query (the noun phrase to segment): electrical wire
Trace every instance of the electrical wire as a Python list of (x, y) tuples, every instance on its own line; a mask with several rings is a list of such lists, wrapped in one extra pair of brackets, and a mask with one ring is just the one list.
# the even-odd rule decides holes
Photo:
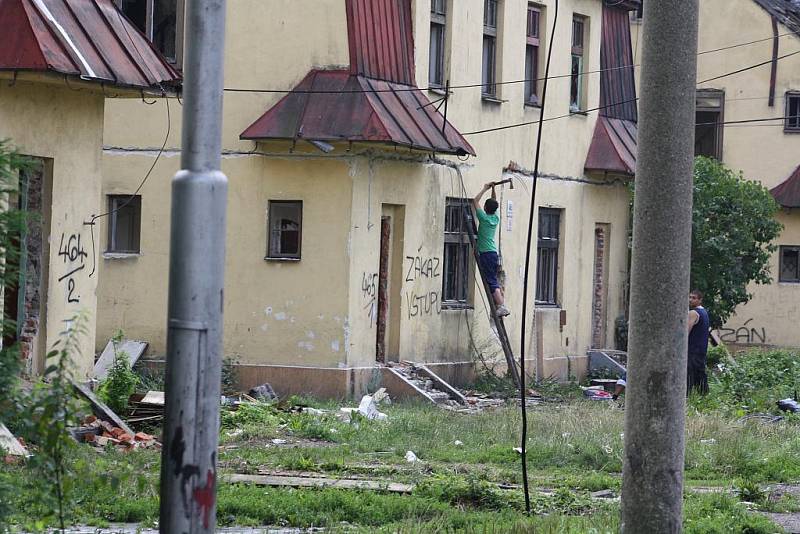
[[(531, 510), (527, 469), (527, 421), (525, 359), (528, 288), (533, 222), (536, 209), (536, 198), (542, 139), (543, 121), (540, 121), (538, 126), (533, 173), (527, 243), (523, 284), (520, 348), (520, 392), (522, 424), (521, 449), (522, 474), (526, 508), (526, 512), (530, 514)], [(548, 77), (551, 62), (553, 39), (549, 42), (545, 71), (545, 78)], [(547, 80), (543, 85), (541, 106), (543, 115), (546, 108)], [(559, 9), (559, 1), (555, 0), (555, 9), (553, 25), (553, 33), (554, 35)], [(532, 313), (535, 321), (535, 307)]]
[(90, 278), (96, 271), (96, 253), (94, 233), (94, 228), (97, 220), (115, 213), (128, 206), (139, 193), (151, 175), (155, 167), (159, 161), (165, 149), (171, 130), (171, 116), (169, 104), (169, 98), (163, 98), (166, 108), (167, 127), (163, 142), (153, 162), (138, 186), (126, 201), (114, 209), (98, 215), (92, 215), (89, 221), (82, 223), (86, 226), (90, 226), (90, 230), (93, 253), (92, 252), (93, 262), (93, 266), (92, 271), (88, 274)]
[[(395, 92), (409, 92), (429, 90), (442, 91), (439, 86), (431, 86), (424, 88), (413, 87), (409, 86), (404, 88), (372, 89), (328, 90), (300, 89), (269, 89), (247, 88), (225, 88), (224, 91), (238, 93), (313, 94), (350, 94)], [(559, 75), (494, 82), (494, 85), (507, 85), (542, 81), (565, 78), (571, 78), (576, 73), (570, 73)], [(697, 52), (698, 56), (747, 46), (774, 39), (776, 35), (766, 38), (728, 45), (723, 47)], [(576, 74), (581, 75), (596, 74), (611, 71), (633, 68), (640, 68), (640, 64), (625, 65), (584, 71)], [(487, 84), (485, 82), (467, 84), (451, 85), (449, 89), (465, 89), (483, 87)], [(794, 35), (794, 31), (777, 35), (777, 38)]]

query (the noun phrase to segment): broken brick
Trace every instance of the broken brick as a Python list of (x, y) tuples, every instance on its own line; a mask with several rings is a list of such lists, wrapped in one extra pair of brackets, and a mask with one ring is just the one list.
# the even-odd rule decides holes
[(129, 443), (133, 443), (134, 439), (134, 437), (127, 433), (123, 432), (117, 436), (117, 439), (122, 442)]
[(115, 437), (110, 433), (108, 431), (104, 431), (102, 434), (102, 437), (110, 439)]
[(120, 437), (121, 435), (125, 434), (125, 432), (122, 428), (114, 427), (110, 432), (114, 438), (118, 439), (122, 439)]
[(89, 425), (97, 421), (97, 417), (93, 415), (89, 415), (84, 418), (82, 423), (85, 425)]
[(146, 441), (144, 442), (150, 441), (154, 439), (154, 437), (150, 435), (143, 432), (137, 432), (135, 436), (135, 440), (138, 441)]
[(97, 437), (96, 434), (90, 433), (83, 435), (83, 437), (85, 442), (95, 442)]

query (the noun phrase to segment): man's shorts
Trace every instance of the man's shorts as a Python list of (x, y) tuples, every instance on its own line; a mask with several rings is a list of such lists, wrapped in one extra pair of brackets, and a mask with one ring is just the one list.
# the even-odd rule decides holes
[(628, 372), (624, 371), (617, 380), (616, 385), (624, 387), (627, 387), (627, 373)]
[(479, 267), (487, 283), (493, 292), (500, 287), (497, 277), (497, 274), (499, 266), (499, 258), (497, 252), (493, 251), (481, 252), (479, 258)]

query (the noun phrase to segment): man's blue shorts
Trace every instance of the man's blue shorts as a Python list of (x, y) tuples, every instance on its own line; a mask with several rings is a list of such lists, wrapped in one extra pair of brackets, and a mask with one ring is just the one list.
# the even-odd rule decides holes
[(500, 287), (497, 277), (497, 274), (499, 266), (499, 257), (497, 252), (493, 251), (481, 252), (479, 258), (479, 267), (487, 283), (493, 292)]

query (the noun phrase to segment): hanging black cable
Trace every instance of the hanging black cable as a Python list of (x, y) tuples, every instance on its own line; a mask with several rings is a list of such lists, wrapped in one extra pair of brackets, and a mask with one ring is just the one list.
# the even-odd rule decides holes
[[(525, 369), (526, 327), (528, 286), (533, 222), (536, 211), (536, 197), (542, 138), (542, 132), (544, 120), (539, 120), (537, 134), (530, 207), (530, 213), (527, 238), (523, 284), (523, 293), (521, 327), (520, 360), (520, 391), (522, 427), (521, 438), (521, 456), (523, 483), (526, 511), (530, 515), (531, 509), (527, 469), (527, 452), (526, 448), (527, 434), (526, 378)], [(540, 117), (544, 118), (546, 107), (547, 84), (554, 38), (558, 17), (559, 1), (555, 0), (553, 26), (550, 36), (550, 40), (545, 68), (545, 79), (542, 89), (542, 93)]]

